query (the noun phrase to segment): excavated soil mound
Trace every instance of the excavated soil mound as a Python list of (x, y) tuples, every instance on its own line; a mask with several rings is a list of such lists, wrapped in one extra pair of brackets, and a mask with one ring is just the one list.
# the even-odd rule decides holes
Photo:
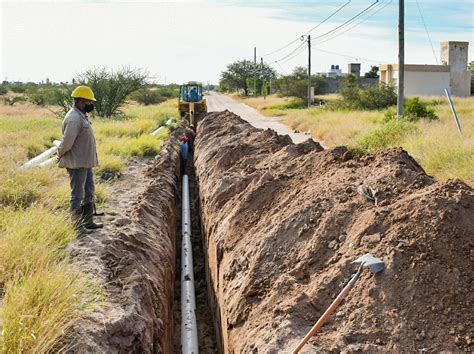
[(84, 311), (82, 320), (74, 327), (69, 340), (65, 348), (66, 352), (123, 353), (173, 353), (173, 293), (175, 253), (175, 242), (177, 227), (177, 215), (176, 200), (179, 165), (179, 143), (176, 132), (169, 140), (163, 148), (158, 162), (151, 162), (146, 170), (134, 167), (132, 172), (128, 171), (128, 180), (120, 181), (112, 189), (115, 211), (106, 210), (106, 225), (104, 229), (81, 238), (71, 246), (71, 257), (84, 271), (92, 275), (101, 291), (97, 296), (97, 304), (90, 309)]
[[(344, 286), (357, 268), (351, 261), (368, 252), (385, 262), (386, 270), (375, 275), (366, 269), (347, 298), (305, 349), (324, 351), (356, 350), (377, 351), (408, 351), (473, 350), (474, 297), (473, 278), (474, 192), (462, 181), (435, 182), (403, 149), (389, 149), (358, 159), (352, 157), (344, 146), (324, 151), (317, 143), (310, 141), (294, 146), (287, 136), (279, 136), (273, 131), (256, 129), (231, 112), (213, 112), (200, 122), (196, 141), (196, 171), (199, 182), (202, 215), (209, 266), (209, 280), (222, 333), (221, 344), (226, 352), (270, 352), (291, 350), (308, 331)], [(376, 193), (376, 203), (357, 191), (371, 187)]]

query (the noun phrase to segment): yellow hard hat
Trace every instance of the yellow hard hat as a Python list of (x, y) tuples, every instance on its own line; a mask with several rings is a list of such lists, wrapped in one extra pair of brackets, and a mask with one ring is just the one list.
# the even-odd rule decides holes
[(76, 98), (82, 98), (94, 101), (96, 101), (94, 94), (91, 88), (87, 86), (79, 86), (75, 88), (71, 95), (71, 97)]

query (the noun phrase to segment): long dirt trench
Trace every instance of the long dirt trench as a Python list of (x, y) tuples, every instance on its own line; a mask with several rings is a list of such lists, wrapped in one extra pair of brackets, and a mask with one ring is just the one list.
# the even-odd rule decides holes
[[(375, 275), (366, 270), (352, 291), (321, 330), (305, 347), (303, 351), (442, 351), (473, 350), (474, 297), (473, 278), (474, 194), (472, 188), (460, 181), (435, 182), (403, 149), (388, 149), (371, 156), (355, 158), (344, 146), (326, 150), (311, 140), (295, 145), (288, 136), (279, 136), (273, 131), (254, 128), (234, 114), (226, 111), (209, 113), (198, 124), (193, 163), (189, 168), (192, 208), (192, 232), (200, 351), (206, 353), (290, 352), (321, 315), (356, 270), (351, 261), (368, 252), (384, 260), (386, 270)], [(177, 128), (163, 148), (160, 159), (150, 163), (145, 173), (144, 188), (131, 197), (135, 201), (123, 212), (129, 222), (119, 228), (111, 228), (104, 237), (91, 236), (78, 242), (80, 247), (73, 247), (74, 260), (102, 279), (101, 306), (87, 313), (72, 335), (71, 352), (127, 352), (166, 353), (179, 352), (179, 279), (180, 191), (178, 139), (185, 129)], [(377, 191), (375, 203), (359, 194), (363, 186)]]

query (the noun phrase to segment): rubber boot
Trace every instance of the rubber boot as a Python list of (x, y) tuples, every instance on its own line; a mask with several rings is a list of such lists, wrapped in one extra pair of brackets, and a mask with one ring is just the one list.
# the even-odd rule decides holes
[(85, 229), (84, 224), (83, 213), (82, 208), (74, 210), (71, 211), (72, 219), (80, 235), (81, 234), (89, 234), (93, 231)]
[(94, 223), (93, 221), (94, 207), (93, 203), (88, 203), (90, 204), (83, 205), (82, 208), (82, 217), (84, 221), (84, 227), (88, 229), (93, 229), (91, 230), (103, 228), (103, 224), (99, 223)]

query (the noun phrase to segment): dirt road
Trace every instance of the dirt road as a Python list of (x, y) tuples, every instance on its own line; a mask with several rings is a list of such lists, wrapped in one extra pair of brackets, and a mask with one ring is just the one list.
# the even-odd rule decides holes
[(282, 123), (280, 119), (273, 117), (265, 117), (256, 110), (227, 96), (215, 93), (212, 92), (207, 98), (208, 108), (209, 112), (228, 110), (238, 115), (256, 128), (264, 129), (271, 128), (281, 135), (289, 135), (294, 143), (300, 143), (312, 137), (309, 135), (302, 133), (295, 133), (288, 127)]

